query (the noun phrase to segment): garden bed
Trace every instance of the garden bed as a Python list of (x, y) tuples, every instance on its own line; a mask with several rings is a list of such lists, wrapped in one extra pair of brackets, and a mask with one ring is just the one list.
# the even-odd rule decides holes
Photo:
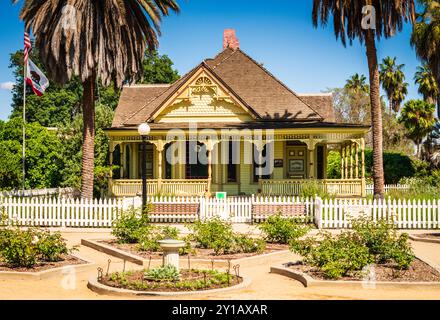
[(413, 234), (409, 236), (410, 239), (414, 241), (417, 241), (431, 243), (435, 243), (440, 244), (440, 233), (425, 233), (421, 234)]
[(68, 254), (61, 256), (61, 260), (54, 262), (50, 262), (40, 261), (35, 264), (32, 268), (18, 267), (12, 267), (1, 261), (0, 262), (0, 272), (39, 272), (47, 270), (52, 269), (68, 266), (81, 265), (89, 263), (73, 255)]
[[(191, 258), (198, 259), (204, 259), (227, 260), (229, 259), (234, 260), (243, 258), (256, 256), (266, 254), (288, 250), (288, 245), (280, 244), (275, 244), (267, 243), (264, 252), (240, 253), (228, 254), (224, 254), (216, 255), (213, 249), (194, 248), (194, 252), (190, 254)], [(129, 253), (141, 257), (145, 259), (162, 259), (162, 252), (157, 252), (143, 251), (138, 249), (138, 244), (123, 244), (119, 243), (115, 240), (98, 240), (97, 242)]]
[(226, 273), (222, 273), (210, 271), (203, 272), (200, 270), (180, 270), (180, 277), (178, 281), (164, 280), (160, 281), (154, 280), (149, 280), (144, 278), (144, 274), (145, 270), (139, 270), (135, 271), (132, 271), (104, 276), (98, 282), (104, 285), (116, 288), (140, 291), (174, 292), (208, 290), (224, 288), (239, 284), (243, 282), (243, 278), (230, 274), (228, 282)]
[(429, 239), (433, 239), (440, 240), (440, 233), (425, 233), (423, 234), (417, 234), (417, 237)]
[[(428, 264), (417, 258), (415, 258), (407, 270), (397, 270), (393, 264), (373, 264), (375, 276), (375, 281), (384, 282), (440, 282), (440, 272)], [(308, 275), (316, 280), (339, 281), (364, 281), (367, 275), (363, 274), (362, 271), (351, 272), (347, 275), (335, 280), (333, 280), (325, 276), (323, 272), (316, 267), (298, 263), (292, 264), (291, 263), (286, 265), (291, 270), (300, 272)]]

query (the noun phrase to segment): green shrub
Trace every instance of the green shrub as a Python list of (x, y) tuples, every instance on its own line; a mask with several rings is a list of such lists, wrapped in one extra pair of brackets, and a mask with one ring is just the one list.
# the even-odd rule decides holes
[(145, 277), (151, 279), (159, 281), (162, 280), (167, 280), (178, 281), (179, 279), (180, 274), (178, 269), (174, 266), (168, 265), (164, 265), (166, 266), (159, 267), (152, 269), (151, 269), (146, 272), (145, 273)]
[(202, 221), (197, 221), (187, 227), (194, 232), (190, 235), (190, 239), (195, 242), (196, 242), (198, 247), (208, 249), (213, 249), (216, 255), (224, 254), (259, 252), (265, 251), (265, 243), (260, 239), (253, 238), (249, 235), (245, 235), (233, 232), (232, 224), (221, 220), (219, 217), (215, 217), (208, 220)]
[(408, 241), (408, 235), (404, 234), (398, 235), (393, 222), (390, 222), (385, 219), (379, 219), (378, 221), (374, 221), (370, 218), (364, 217), (352, 220), (353, 229), (360, 240), (368, 249), (378, 263), (382, 263), (390, 261), (395, 263), (399, 269), (407, 269), (413, 260), (414, 259), (414, 255)]
[(330, 179), (341, 179), (341, 156), (339, 152), (332, 150), (328, 152), (327, 159), (327, 178)]
[(290, 241), (302, 237), (309, 231), (309, 227), (305, 225), (300, 223), (294, 218), (283, 218), (279, 212), (278, 214), (269, 216), (264, 222), (259, 225), (259, 229), (263, 231), (265, 235), (265, 239), (269, 242), (286, 244)]
[(123, 212), (118, 218), (113, 221), (112, 226), (112, 235), (114, 235), (120, 243), (137, 243), (140, 236), (146, 232), (148, 232), (148, 228), (150, 227), (149, 223), (148, 214), (140, 214), (140, 210), (131, 209), (126, 212)]
[(21, 267), (30, 268), (34, 266), (37, 262), (42, 261), (53, 262), (61, 260), (63, 254), (67, 254), (71, 251), (67, 248), (66, 243), (59, 232), (51, 234), (49, 231), (33, 228), (29, 228), (25, 230), (18, 228), (9, 229), (5, 228), (0, 228), (0, 257), (9, 265), (13, 267)]
[(233, 233), (232, 225), (230, 223), (223, 221), (218, 217), (215, 217), (208, 220), (202, 221), (199, 220), (194, 222), (193, 224), (188, 225), (188, 228), (193, 231), (192, 238), (197, 243), (199, 247), (204, 248), (208, 248), (216, 250), (220, 250), (223, 248), (227, 250), (232, 245)]
[(266, 249), (266, 244), (264, 240), (258, 238), (254, 238), (249, 235), (240, 234), (236, 234), (234, 238), (234, 251), (238, 252), (249, 253), (258, 252), (262, 252)]
[(9, 265), (13, 267), (20, 267), (31, 268), (36, 264), (38, 256), (38, 251), (36, 248), (36, 234), (33, 229), (21, 230), (17, 228), (15, 229), (0, 229), (0, 253), (3, 260)]
[[(388, 151), (384, 151), (383, 156), (384, 176), (386, 184), (396, 184), (401, 179), (405, 177), (412, 177), (416, 172), (415, 165), (412, 159), (408, 156), (402, 153)], [(372, 176), (373, 168), (373, 154), (372, 149), (365, 149), (366, 176)]]
[(390, 190), (387, 194), (390, 198), (395, 199), (414, 199), (418, 200), (429, 199), (438, 199), (440, 192), (440, 174), (434, 170), (430, 176), (422, 177), (403, 178), (398, 182), (401, 184), (405, 184), (409, 186), (409, 189), (403, 190)]
[[(412, 177), (420, 173), (423, 175), (428, 175), (429, 173), (426, 166), (427, 163), (412, 158), (402, 153), (388, 151), (383, 152), (384, 173), (385, 183), (388, 184), (396, 184), (401, 179), (405, 177)], [(327, 162), (327, 177), (330, 179), (337, 179), (341, 177), (340, 167), (341, 169), (340, 153), (336, 151), (330, 151)], [(372, 149), (365, 149), (365, 157), (366, 177), (368, 178), (372, 176), (373, 166), (373, 158)]]
[(350, 272), (360, 270), (367, 265), (373, 262), (379, 263), (377, 264), (392, 262), (399, 269), (407, 269), (415, 258), (409, 243), (407, 234), (403, 234), (399, 235), (395, 229), (393, 223), (382, 219), (374, 222), (371, 218), (362, 217), (357, 219), (352, 220), (353, 231), (345, 231), (336, 236), (332, 237), (330, 233), (321, 233), (322, 239), (323, 240), (319, 241), (312, 237), (301, 240), (295, 240), (291, 242), (291, 250), (303, 256), (305, 262), (320, 269), (328, 278), (338, 278), (346, 275)]
[(344, 232), (334, 237), (328, 233), (320, 233), (323, 239), (318, 242), (313, 238), (309, 238), (302, 240), (295, 240), (291, 242), (291, 249), (295, 252), (304, 256), (304, 262), (314, 266), (319, 267), (326, 277), (331, 278), (339, 278), (347, 275), (349, 272), (362, 270), (362, 268), (374, 261), (374, 257), (369, 252), (368, 248), (360, 242), (358, 236), (351, 232)]
[(305, 179), (301, 185), (301, 189), (300, 196), (304, 198), (313, 197), (318, 196), (324, 199), (327, 199), (332, 197), (334, 195), (328, 194), (322, 186), (322, 185), (318, 180), (314, 179)]
[(38, 253), (42, 260), (52, 262), (61, 261), (62, 255), (70, 253), (69, 252), (65, 241), (62, 237), (60, 232), (52, 233), (52, 234), (48, 231), (40, 231), (36, 236), (38, 239), (36, 245), (36, 249)]
[(155, 252), (160, 250), (160, 246), (158, 241), (166, 239), (178, 239), (179, 233), (177, 228), (166, 226), (165, 227), (159, 226), (150, 225), (147, 227), (142, 227), (139, 232), (137, 240), (138, 244), (138, 249), (142, 251), (151, 251)]

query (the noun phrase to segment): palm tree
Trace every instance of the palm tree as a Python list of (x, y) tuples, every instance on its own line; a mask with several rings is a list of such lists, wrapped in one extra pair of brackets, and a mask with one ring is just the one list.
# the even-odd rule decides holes
[[(440, 88), (440, 8), (440, 2), (431, 0), (419, 0), (424, 9), (423, 12), (417, 15), (417, 20), (414, 26), (411, 38), (411, 44), (415, 49), (417, 56), (428, 65), (436, 81), (437, 88)], [(438, 104), (437, 114), (440, 119), (440, 107)], [(436, 103), (439, 103), (438, 98)]]
[(405, 104), (401, 114), (399, 118), (399, 122), (403, 123), (408, 132), (407, 135), (411, 140), (413, 140), (417, 147), (417, 156), (421, 159), (421, 150), (420, 146), (423, 139), (427, 134), (431, 132), (435, 123), (435, 119), (433, 114), (435, 110), (435, 105), (426, 102), (422, 100), (410, 100)]
[(350, 78), (346, 80), (346, 83), (344, 87), (346, 89), (351, 90), (355, 93), (358, 93), (363, 92), (368, 94), (369, 92), (369, 87), (367, 83), (366, 85), (366, 78), (364, 74), (360, 75), (356, 73), (350, 77)]
[[(418, 86), (418, 91), (428, 103), (434, 104), (438, 104), (439, 100), (439, 91), (437, 83), (433, 74), (430, 68), (427, 63), (423, 63), (422, 66), (418, 66), (414, 78), (415, 84), (419, 85)], [(440, 108), (437, 108), (437, 117), (440, 118)]]
[[(348, 0), (344, 1), (336, 0), (314, 0), (313, 7), (312, 18), (315, 28), (319, 22), (325, 27), (327, 24), (331, 15), (333, 18), (333, 26), (336, 38), (340, 38), (343, 45), (345, 46), (348, 38), (350, 45), (354, 39), (358, 38), (361, 42), (365, 44), (369, 70), (370, 92), (372, 126), (373, 146), (373, 169), (374, 191), (375, 197), (383, 198), (384, 194), (384, 179), (382, 145), (382, 111), (380, 95), (380, 88), (378, 64), (376, 45), (376, 39), (380, 39), (383, 36), (387, 38), (402, 30), (403, 22), (415, 22), (415, 9), (414, 0)], [(364, 13), (373, 7), (375, 10), (375, 19), (369, 19)], [(368, 26), (372, 21), (376, 21), (374, 26)], [(365, 7), (368, 5), (372, 7)]]
[(402, 70), (405, 64), (396, 65), (396, 57), (392, 58), (388, 56), (382, 60), (382, 62), (379, 67), (379, 71), (380, 81), (389, 101), (390, 107), (396, 113), (400, 110), (400, 106), (408, 92), (408, 83), (404, 82), (405, 76)]
[[(83, 91), (83, 99), (82, 106), (84, 127), (83, 132), (82, 167), (82, 176), (81, 197), (89, 199), (93, 197), (94, 157), (94, 142), (95, 132), (94, 117), (96, 81), (99, 77), (103, 85), (108, 86), (112, 84), (119, 88), (125, 83), (132, 83), (142, 76), (142, 63), (146, 46), (150, 50), (154, 50), (158, 43), (157, 36), (160, 32), (159, 24), (162, 17), (168, 15), (171, 10), (177, 12), (179, 8), (175, 0), (126, 0), (122, 1), (100, 0), (53, 1), (25, 0), (20, 16), (25, 23), (26, 30), (32, 30), (35, 37), (35, 45), (39, 50), (42, 62), (48, 72), (49, 77), (61, 84), (65, 84), (74, 76), (78, 76), (82, 83)], [(11, 0), (14, 4), (20, 0)]]

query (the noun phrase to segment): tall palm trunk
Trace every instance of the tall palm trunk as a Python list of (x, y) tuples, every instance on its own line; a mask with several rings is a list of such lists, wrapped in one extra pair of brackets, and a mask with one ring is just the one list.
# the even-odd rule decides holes
[(440, 119), (440, 98), (437, 98), (436, 102), (437, 108), (437, 118)]
[(374, 31), (370, 30), (367, 30), (365, 39), (370, 79), (370, 92), (371, 114), (372, 127), (373, 149), (373, 171), (374, 193), (375, 198), (384, 198), (384, 182), (383, 159), (383, 155), (382, 150), (383, 146), (382, 127), (382, 111), (380, 99), (380, 88), (378, 64), (377, 57), (377, 53), (374, 35)]
[(89, 199), (93, 199), (94, 169), (94, 149), (95, 127), (95, 100), (94, 96), (96, 76), (93, 73), (83, 84), (83, 102), (82, 106), (83, 114), (83, 137), (82, 160), (82, 169), (81, 198)]

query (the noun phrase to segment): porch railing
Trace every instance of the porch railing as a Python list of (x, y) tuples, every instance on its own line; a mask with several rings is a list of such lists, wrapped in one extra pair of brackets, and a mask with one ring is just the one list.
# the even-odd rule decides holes
[(301, 195), (301, 193), (305, 184), (314, 181), (327, 193), (337, 196), (365, 196), (365, 185), (362, 179), (336, 179), (314, 180), (295, 179), (275, 180), (270, 180), (262, 179), (260, 182), (260, 188), (263, 195)]
[[(203, 195), (206, 191), (208, 187), (208, 179), (189, 180), (187, 179), (164, 179), (160, 180), (156, 179), (147, 179), (147, 193), (150, 195), (156, 195), (160, 194), (167, 195), (183, 196), (190, 195)], [(110, 189), (113, 195), (117, 197), (130, 197), (138, 195), (142, 192), (142, 180), (138, 179), (118, 179), (110, 181)]]

